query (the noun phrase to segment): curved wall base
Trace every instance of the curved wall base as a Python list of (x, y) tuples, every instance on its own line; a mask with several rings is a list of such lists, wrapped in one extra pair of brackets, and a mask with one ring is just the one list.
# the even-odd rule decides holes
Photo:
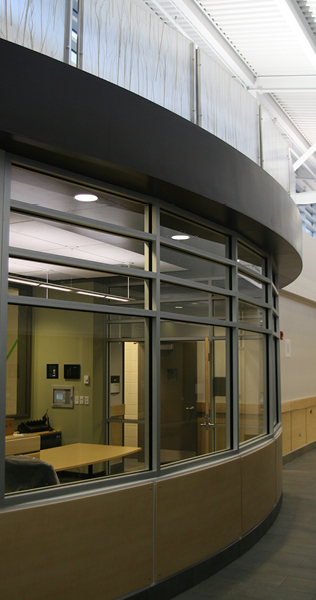
[(151, 587), (129, 596), (132, 600), (159, 600), (162, 598), (169, 600), (191, 588), (214, 575), (222, 569), (241, 556), (257, 543), (261, 539), (274, 523), (280, 511), (282, 504), (282, 493), (277, 503), (268, 515), (255, 527), (245, 535), (238, 540), (214, 555), (172, 576), (161, 582), (155, 584)]

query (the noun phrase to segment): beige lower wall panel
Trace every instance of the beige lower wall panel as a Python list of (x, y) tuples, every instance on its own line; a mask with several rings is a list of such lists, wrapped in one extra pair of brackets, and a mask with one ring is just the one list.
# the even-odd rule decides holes
[(31, 600), (84, 600), (88, 598), (108, 600), (127, 594), (152, 582), (153, 572), (153, 485), (147, 484), (132, 488), (105, 493), (83, 498), (23, 509), (0, 512), (0, 524), (1, 538), (0, 561), (1, 598)]
[(158, 581), (201, 560), (225, 547), (240, 537), (241, 527), (241, 466), (240, 459), (236, 459), (195, 472), (166, 479), (156, 485), (156, 577)]
[(306, 443), (308, 444), (315, 441), (316, 439), (316, 406), (305, 409), (307, 410), (306, 411)]
[(291, 427), (292, 413), (290, 412), (285, 412), (287, 413), (282, 413), (282, 432), (283, 455), (285, 455), (291, 452), (292, 448), (292, 441), (291, 443), (292, 438)]
[(283, 443), (282, 441), (283, 435), (281, 432), (275, 440), (275, 447), (276, 469), (276, 490), (275, 503), (279, 500), (282, 492), (283, 472), (283, 455), (282, 451)]
[(262, 520), (272, 509), (276, 502), (276, 452), (275, 441), (274, 441), (255, 451), (243, 456), (241, 460), (242, 484), (242, 536), (250, 530)]
[(291, 443), (292, 447), (292, 451), (293, 451), (305, 445), (306, 445), (306, 410), (304, 407), (303, 409), (297, 410), (292, 411), (291, 415), (292, 417), (292, 425), (291, 429), (292, 433)]

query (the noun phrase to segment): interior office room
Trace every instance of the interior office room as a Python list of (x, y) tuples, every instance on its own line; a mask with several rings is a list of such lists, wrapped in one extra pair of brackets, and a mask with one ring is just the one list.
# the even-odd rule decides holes
[[(0, 0), (0, 65), (4, 84), (0, 97), (0, 378), (1, 436), (0, 455), (0, 575), (4, 597), (12, 595), (12, 574), (20, 564), (13, 594), (29, 599), (53, 598), (84, 599), (89, 595), (101, 600), (171, 598), (235, 560), (256, 543), (276, 520), (282, 505), (282, 465), (316, 446), (315, 344), (316, 288), (316, 159), (315, 154), (316, 0), (272, 0), (269, 4), (251, 1), (141, 0)], [(28, 539), (28, 553), (20, 539)]]

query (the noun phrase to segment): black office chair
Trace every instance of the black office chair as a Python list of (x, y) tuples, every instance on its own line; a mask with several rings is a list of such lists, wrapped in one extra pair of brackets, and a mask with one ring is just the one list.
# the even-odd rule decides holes
[(18, 455), (12, 455), (5, 458), (5, 492), (8, 493), (46, 487), (60, 484), (54, 468), (50, 464), (30, 456)]

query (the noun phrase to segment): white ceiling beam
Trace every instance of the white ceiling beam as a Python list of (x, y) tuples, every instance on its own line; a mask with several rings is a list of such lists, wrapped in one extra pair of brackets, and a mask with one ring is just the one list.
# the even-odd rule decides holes
[(256, 84), (252, 89), (249, 85), (249, 90), (255, 89), (259, 93), (274, 93), (287, 91), (292, 92), (316, 92), (316, 75), (278, 75), (274, 76), (258, 76), (257, 79)]
[(275, 1), (281, 12), (287, 21), (294, 35), (313, 66), (316, 70), (316, 42), (315, 37), (296, 1), (297, 0), (275, 0)]
[(235, 51), (232, 47), (218, 30), (207, 15), (205, 11), (193, 0), (170, 0), (170, 3), (177, 9), (184, 19), (188, 21), (196, 32), (205, 42), (209, 46), (216, 52), (221, 59), (236, 76), (247, 86), (254, 86), (256, 78), (251, 70)]
[(294, 201), (297, 205), (303, 205), (312, 204), (316, 203), (316, 191), (312, 191), (314, 192), (306, 192), (291, 194), (291, 196)]
[(316, 143), (315, 143), (296, 161), (293, 165), (294, 172), (295, 171), (297, 171), (300, 166), (305, 163), (308, 158), (316, 151)]

